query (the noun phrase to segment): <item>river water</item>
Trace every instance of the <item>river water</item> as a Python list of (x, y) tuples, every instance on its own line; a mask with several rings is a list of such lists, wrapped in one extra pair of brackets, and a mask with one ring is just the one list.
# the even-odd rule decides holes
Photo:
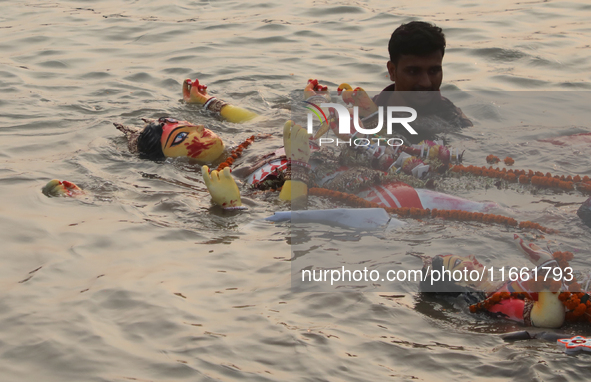
[[(286, 207), (271, 194), (250, 197), (250, 211), (229, 217), (212, 208), (197, 165), (178, 159), (155, 164), (132, 155), (112, 122), (141, 126), (140, 118), (170, 115), (211, 126), (229, 143), (238, 143), (254, 133), (270, 134), (269, 138), (256, 143), (259, 154), (282, 146), (281, 129), (290, 112), (284, 107), (311, 77), (335, 89), (341, 81), (377, 91), (389, 84), (386, 68), (388, 37), (398, 25), (415, 19), (434, 22), (443, 28), (449, 42), (444, 61), (444, 89), (470, 91), (462, 106), (476, 126), (446, 138), (466, 150), (466, 164), (484, 165), (486, 155), (513, 156), (517, 167), (568, 175), (591, 175), (590, 141), (578, 140), (562, 146), (538, 140), (591, 131), (586, 115), (590, 89), (590, 6), (587, 1), (498, 1), (483, 6), (469, 1), (298, 1), (95, 1), (3, 1), (0, 19), (0, 135), (1, 252), (0, 261), (0, 373), (2, 381), (234, 381), (520, 380), (587, 380), (588, 356), (566, 356), (556, 344), (540, 341), (505, 343), (498, 334), (523, 328), (516, 324), (467, 313), (465, 307), (419, 295), (415, 283), (400, 284), (398, 295), (368, 292), (299, 293), (290, 289), (291, 227), (288, 223), (273, 225), (260, 219)], [(559, 229), (561, 233), (547, 236), (497, 226), (448, 222), (410, 222), (410, 230), (376, 234), (322, 235), (323, 225), (311, 225), (310, 249), (318, 243), (330, 254), (349, 246), (370, 251), (373, 246), (392, 246), (392, 258), (383, 260), (411, 269), (421, 265), (406, 252), (475, 254), (486, 264), (528, 265), (512, 244), (514, 231), (553, 249), (575, 251), (574, 268), (585, 269), (591, 240), (574, 212), (586, 197), (577, 191), (567, 193), (514, 186), (498, 188), (483, 179), (452, 179), (442, 182), (440, 190), (476, 200), (495, 200), (517, 216)], [(543, 99), (544, 108), (532, 108), (531, 115), (552, 114), (553, 100), (543, 94), (581, 94), (581, 103), (566, 110), (576, 121), (540, 123), (508, 122), (473, 100), (494, 91), (524, 99)], [(214, 95), (263, 114), (264, 123), (232, 125), (202, 114), (200, 108), (181, 102), (181, 83), (186, 78), (199, 78)], [(79, 199), (48, 198), (39, 191), (52, 178), (72, 180), (89, 192)], [(566, 333), (591, 335), (588, 326), (563, 327)], [(332, 206), (329, 202), (313, 198), (310, 203), (317, 208)], [(248, 150), (245, 161), (257, 156)]]

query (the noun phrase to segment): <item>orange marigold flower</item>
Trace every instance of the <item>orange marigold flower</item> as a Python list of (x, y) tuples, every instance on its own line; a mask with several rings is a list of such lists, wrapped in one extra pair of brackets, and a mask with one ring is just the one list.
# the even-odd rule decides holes
[(570, 292), (563, 292), (559, 294), (559, 300), (563, 302), (569, 299), (571, 294)]
[(487, 163), (497, 163), (501, 160), (498, 157), (491, 154), (492, 155), (488, 155), (486, 158)]

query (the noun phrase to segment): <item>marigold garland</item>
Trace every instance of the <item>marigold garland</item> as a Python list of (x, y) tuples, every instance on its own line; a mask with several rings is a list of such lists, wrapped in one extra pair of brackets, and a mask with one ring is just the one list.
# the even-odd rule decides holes
[(554, 176), (550, 173), (535, 172), (531, 170), (526, 171), (524, 170), (502, 169), (483, 166), (481, 167), (472, 165), (466, 166), (458, 164), (451, 167), (451, 171), (459, 174), (469, 173), (477, 176), (501, 179), (507, 180), (509, 182), (518, 182), (522, 184), (526, 184), (530, 183), (537, 186), (551, 188), (560, 188), (569, 191), (574, 190), (576, 185), (576, 189), (582, 192), (591, 192), (591, 180), (587, 175), (582, 178), (578, 175), (574, 176)]
[(519, 223), (519, 228), (523, 229), (526, 228), (536, 229), (542, 232), (547, 233), (557, 233), (558, 231), (551, 229), (545, 227), (537, 223), (536, 223), (529, 221), (523, 221)]
[(591, 300), (588, 294), (581, 292), (571, 292), (568, 291), (560, 293), (558, 298), (569, 311), (566, 313), (565, 317), (567, 321), (577, 322), (578, 321), (586, 321), (591, 323)]
[[(534, 228), (546, 233), (553, 233), (557, 231), (550, 229), (529, 221), (519, 222), (513, 218), (507, 217), (500, 215), (475, 212), (470, 212), (459, 210), (446, 210), (432, 209), (410, 208), (384, 208), (389, 213), (396, 214), (402, 217), (409, 217), (417, 219), (428, 217), (450, 219), (461, 221), (471, 221), (487, 223), (496, 223), (514, 227), (525, 228)], [(379, 204), (368, 201), (355, 195), (321, 188), (310, 188), (308, 191), (310, 195), (322, 196), (340, 200), (350, 205), (365, 208), (382, 208)]]
[(254, 142), (255, 136), (253, 135), (247, 139), (242, 143), (238, 145), (235, 149), (232, 150), (225, 161), (219, 164), (216, 170), (220, 171), (227, 167), (231, 166), (237, 158), (238, 159), (242, 154), (243, 150), (247, 148), (251, 144)]
[(510, 166), (514, 164), (514, 160), (510, 157), (507, 157), (504, 159), (504, 163), (508, 166)]

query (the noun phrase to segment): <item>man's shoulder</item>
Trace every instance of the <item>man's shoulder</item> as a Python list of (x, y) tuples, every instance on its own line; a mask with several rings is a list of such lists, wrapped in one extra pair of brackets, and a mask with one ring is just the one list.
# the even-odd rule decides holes
[[(471, 127), (474, 125), (471, 121), (463, 112), (460, 108), (455, 105), (452, 101), (442, 95), (440, 99), (437, 103), (430, 111), (433, 112), (440, 113), (443, 118), (449, 120), (455, 120), (455, 123), (461, 127)], [(376, 106), (389, 106), (388, 103), (390, 99), (390, 92), (395, 91), (395, 82), (386, 87), (378, 94), (372, 98)]]
[(443, 109), (447, 111), (448, 115), (455, 118), (457, 122), (462, 128), (467, 127), (471, 127), (474, 125), (471, 121), (463, 112), (460, 108), (455, 105), (452, 101), (445, 97), (441, 96), (441, 102)]
[(387, 104), (389, 96), (389, 92), (391, 92), (395, 90), (395, 83), (392, 83), (385, 88), (378, 94), (372, 98), (372, 99), (377, 106), (387, 106)]

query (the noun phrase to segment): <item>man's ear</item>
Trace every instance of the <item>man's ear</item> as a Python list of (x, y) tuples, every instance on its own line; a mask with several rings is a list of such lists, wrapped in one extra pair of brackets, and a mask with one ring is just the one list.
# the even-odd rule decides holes
[(394, 64), (390, 61), (388, 61), (387, 64), (387, 68), (389, 73), (390, 79), (390, 80), (395, 82), (396, 80), (396, 68)]

